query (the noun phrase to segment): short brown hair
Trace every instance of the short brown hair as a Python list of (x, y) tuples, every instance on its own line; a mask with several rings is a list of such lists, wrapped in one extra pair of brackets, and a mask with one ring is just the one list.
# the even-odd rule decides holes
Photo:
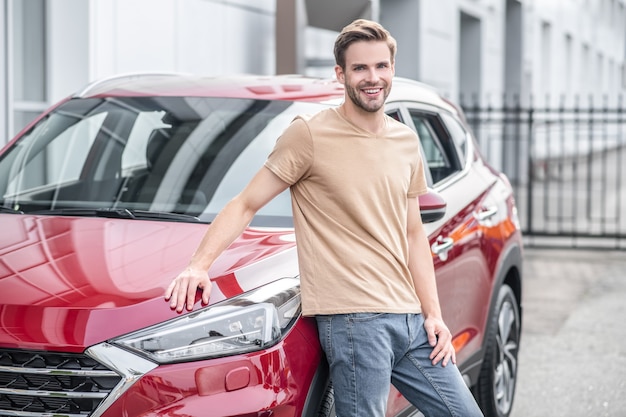
[(387, 43), (390, 51), (391, 62), (394, 62), (397, 48), (397, 44), (395, 39), (391, 35), (383, 26), (376, 22), (363, 19), (357, 19), (342, 29), (335, 42), (334, 49), (336, 64), (345, 70), (345, 53), (348, 47), (353, 43), (359, 41), (383, 41)]

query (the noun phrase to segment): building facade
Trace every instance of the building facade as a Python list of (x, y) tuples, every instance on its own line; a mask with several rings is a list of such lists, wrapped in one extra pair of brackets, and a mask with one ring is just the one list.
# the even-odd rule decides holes
[(597, 95), (615, 101), (626, 89), (626, 0), (230, 0), (0, 0), (0, 146), (6, 143), (43, 109), (92, 81), (124, 73), (143, 72), (188, 72), (212, 75), (239, 73), (269, 74), (294, 73), (333, 77), (332, 45), (337, 32), (354, 18), (362, 17), (377, 20), (390, 29), (399, 44), (396, 74), (431, 84), (453, 100), (470, 99), (497, 105), (506, 95), (546, 97), (556, 103), (564, 97)]

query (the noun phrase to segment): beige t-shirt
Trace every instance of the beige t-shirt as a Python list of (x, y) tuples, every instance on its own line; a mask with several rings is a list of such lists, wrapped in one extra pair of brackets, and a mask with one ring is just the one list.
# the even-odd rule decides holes
[(420, 305), (408, 267), (408, 246), (406, 238), (407, 197), (415, 197), (425, 192), (427, 188), (417, 135), (404, 124), (386, 116), (386, 126), (381, 136), (376, 136), (347, 121), (333, 107), (309, 117), (302, 116), (295, 119), (278, 140), (264, 166), (290, 185), (300, 272), (303, 315), (341, 314), (361, 312), (419, 313)]

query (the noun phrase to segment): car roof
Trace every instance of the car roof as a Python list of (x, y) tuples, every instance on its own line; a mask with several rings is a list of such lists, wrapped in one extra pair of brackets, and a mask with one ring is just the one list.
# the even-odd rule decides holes
[[(265, 76), (255, 75), (206, 76), (177, 73), (136, 73), (120, 75), (94, 82), (72, 97), (77, 98), (134, 97), (168, 96), (177, 97), (218, 97), (320, 102), (340, 103), (344, 96), (344, 87), (335, 79), (310, 77), (299, 75), (269, 75)], [(387, 102), (406, 101), (425, 103), (455, 111), (454, 107), (441, 97), (434, 88), (423, 83), (400, 77), (395, 77), (392, 90)]]
[(92, 83), (74, 97), (80, 98), (103, 97), (171, 96), (248, 98), (255, 99), (309, 101), (321, 101), (343, 97), (343, 86), (332, 80), (292, 75), (272, 76), (241, 75), (227, 76), (205, 76), (189, 74), (164, 74), (143, 73), (117, 76)]

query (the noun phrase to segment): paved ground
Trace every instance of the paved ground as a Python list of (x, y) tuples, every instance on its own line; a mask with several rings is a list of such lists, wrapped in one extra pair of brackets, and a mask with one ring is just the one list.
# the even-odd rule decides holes
[(524, 291), (524, 317), (519, 365), (519, 377), (512, 417), (576, 417), (581, 416), (626, 417), (626, 251), (591, 250), (566, 250), (530, 248), (525, 250)]

